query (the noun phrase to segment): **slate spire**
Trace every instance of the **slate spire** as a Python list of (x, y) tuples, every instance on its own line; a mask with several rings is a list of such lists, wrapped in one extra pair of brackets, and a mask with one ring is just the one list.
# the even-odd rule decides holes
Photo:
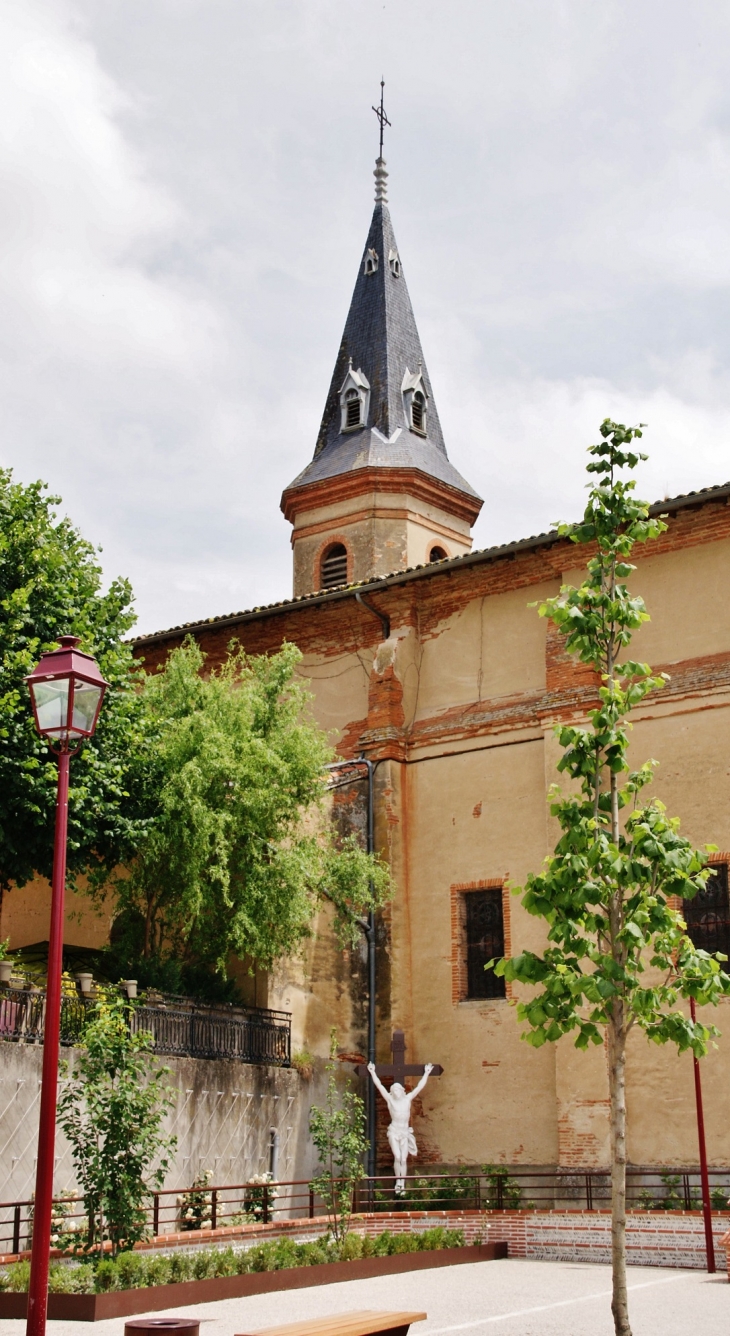
[[(381, 152), (375, 167), (375, 206), (327, 399), (312, 461), (284, 492), (366, 468), (415, 469), (476, 500), (476, 494), (449, 461), (387, 203), (387, 168)], [(343, 431), (343, 388), (350, 366), (368, 388), (361, 428)], [(414, 430), (410, 398), (420, 388), (425, 397), (422, 430)]]

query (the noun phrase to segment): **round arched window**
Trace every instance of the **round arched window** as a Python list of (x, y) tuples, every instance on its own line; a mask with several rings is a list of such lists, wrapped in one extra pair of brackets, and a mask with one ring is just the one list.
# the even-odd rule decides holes
[(321, 569), (320, 588), (327, 589), (338, 587), (347, 583), (347, 550), (342, 543), (335, 543), (326, 549), (321, 560)]
[(429, 562), (435, 562), (447, 559), (447, 554), (443, 548), (439, 546), (433, 546), (430, 551), (429, 558)]

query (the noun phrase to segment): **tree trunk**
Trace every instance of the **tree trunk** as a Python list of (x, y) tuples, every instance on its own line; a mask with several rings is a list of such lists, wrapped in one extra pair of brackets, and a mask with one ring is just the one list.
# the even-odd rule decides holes
[(611, 1021), (607, 1028), (608, 1041), (610, 1112), (612, 1210), (612, 1307), (616, 1336), (632, 1336), (628, 1312), (626, 1265), (626, 1168), (625, 1019), (623, 1002), (619, 998), (613, 1004)]

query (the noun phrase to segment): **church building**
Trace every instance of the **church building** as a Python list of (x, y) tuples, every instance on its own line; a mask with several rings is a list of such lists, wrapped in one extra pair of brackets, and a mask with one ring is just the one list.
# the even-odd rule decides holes
[[(605, 1052), (577, 1053), (570, 1038), (536, 1051), (522, 1042), (509, 986), (482, 967), (492, 957), (542, 945), (544, 929), (508, 890), (539, 868), (557, 838), (545, 797), (557, 774), (556, 722), (583, 717), (596, 690), (588, 671), (565, 656), (560, 639), (530, 605), (581, 579), (580, 550), (551, 532), (474, 552), (470, 533), (482, 502), (449, 459), (387, 203), (383, 154), (375, 168), (375, 205), (312, 459), (283, 492), (281, 508), (292, 525), (293, 599), (139, 638), (137, 649), (151, 668), (192, 633), (214, 666), (235, 638), (252, 654), (275, 651), (285, 639), (299, 645), (318, 723), (332, 735), (343, 761), (365, 756), (373, 765), (376, 846), (390, 862), (396, 891), (377, 934), (377, 1054), (387, 1062), (392, 1028), (406, 1031), (410, 1061), (442, 1063), (445, 1074), (427, 1085), (415, 1123), (420, 1163), (596, 1167), (608, 1164), (608, 1097)], [(632, 587), (644, 596), (652, 618), (634, 638), (635, 652), (672, 680), (638, 712), (633, 737), (634, 757), (659, 759), (656, 791), (693, 841), (730, 851), (730, 630), (726, 599), (730, 562), (730, 484), (663, 501), (652, 509), (668, 517), (668, 532), (637, 552)], [(306, 961), (287, 963), (258, 985), (258, 999), (293, 1011), (295, 1044), (323, 1055), (334, 1022), (344, 1051), (367, 1052), (367, 979), (364, 954), (340, 950), (323, 910)], [(652, 1046), (638, 1033), (631, 1036), (628, 1070), (629, 1158), (636, 1165), (693, 1164), (697, 1159), (691, 1059)], [(703, 1064), (709, 1160), (726, 1165), (730, 1157), (730, 1040), (725, 1036)], [(729, 853), (719, 853), (712, 895), (688, 910), (691, 931), (700, 944), (730, 952)], [(366, 788), (353, 769), (351, 785), (335, 790), (336, 804), (357, 824)], [(727, 1031), (730, 1007), (726, 1001), (714, 1019)]]
[[(564, 654), (561, 639), (531, 605), (582, 579), (582, 552), (553, 531), (473, 552), (471, 532), (482, 502), (447, 454), (431, 378), (424, 357), (387, 202), (387, 171), (381, 154), (375, 168), (375, 204), (312, 458), (283, 492), (281, 507), (292, 527), (293, 595), (290, 600), (141, 636), (135, 649), (151, 670), (190, 634), (198, 641), (211, 667), (225, 660), (232, 639), (253, 654), (274, 652), (287, 640), (302, 651), (300, 670), (313, 692), (313, 713), (344, 763), (362, 757), (371, 763), (375, 845), (392, 867), (395, 896), (376, 924), (376, 1046), (378, 1061), (388, 1061), (392, 1030), (404, 1030), (410, 1063), (441, 1063), (444, 1074), (430, 1081), (413, 1113), (420, 1165), (606, 1166), (609, 1159), (607, 1071), (604, 1049), (578, 1053), (569, 1038), (535, 1051), (521, 1040), (511, 987), (482, 968), (488, 959), (544, 945), (544, 924), (526, 913), (511, 890), (539, 868), (557, 839), (545, 796), (557, 777), (556, 723), (584, 718), (596, 694), (592, 674)], [(634, 638), (635, 655), (671, 677), (668, 686), (638, 709), (632, 740), (634, 758), (660, 761), (654, 788), (692, 841), (717, 845), (712, 893), (687, 911), (695, 941), (730, 954), (728, 874), (730, 859), (730, 490), (730, 483), (660, 502), (652, 510), (667, 516), (668, 530), (636, 552), (632, 588), (643, 595), (652, 618)], [(342, 951), (323, 907), (303, 960), (284, 961), (271, 975), (242, 980), (253, 1002), (293, 1013), (293, 1047), (325, 1057), (333, 1024), (343, 1053), (367, 1055), (368, 975), (366, 948)], [(692, 1058), (652, 1046), (637, 1032), (630, 1037), (628, 1065), (629, 1161), (637, 1166), (697, 1164)], [(717, 1165), (730, 1164), (730, 1001), (708, 1018), (726, 1032), (702, 1065), (709, 1159)], [(334, 777), (331, 818), (366, 833), (367, 773), (354, 765)], [(29, 941), (44, 935), (29, 925)]]

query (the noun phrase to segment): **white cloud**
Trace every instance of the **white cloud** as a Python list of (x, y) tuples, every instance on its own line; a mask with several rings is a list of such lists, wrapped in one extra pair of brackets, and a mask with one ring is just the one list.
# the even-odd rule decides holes
[(23, 478), (44, 476), (89, 538), (103, 543), (106, 572), (132, 576), (145, 630), (286, 596), (291, 583), (288, 528), (277, 510), (280, 491), (310, 457), (370, 213), (376, 124), (369, 109), (383, 69), (392, 128), (387, 151), (395, 227), (451, 456), (487, 501), (475, 537), (480, 546), (541, 530), (582, 505), (584, 450), (605, 415), (648, 422), (649, 463), (639, 488), (652, 498), (723, 481), (730, 475), (729, 101), (726, 89), (730, 20), (711, 0), (607, 0), (600, 8), (569, 0), (387, 0), (249, 0), (144, 0), (7, 0), (0, 12), (0, 386), (4, 425), (0, 458)]

